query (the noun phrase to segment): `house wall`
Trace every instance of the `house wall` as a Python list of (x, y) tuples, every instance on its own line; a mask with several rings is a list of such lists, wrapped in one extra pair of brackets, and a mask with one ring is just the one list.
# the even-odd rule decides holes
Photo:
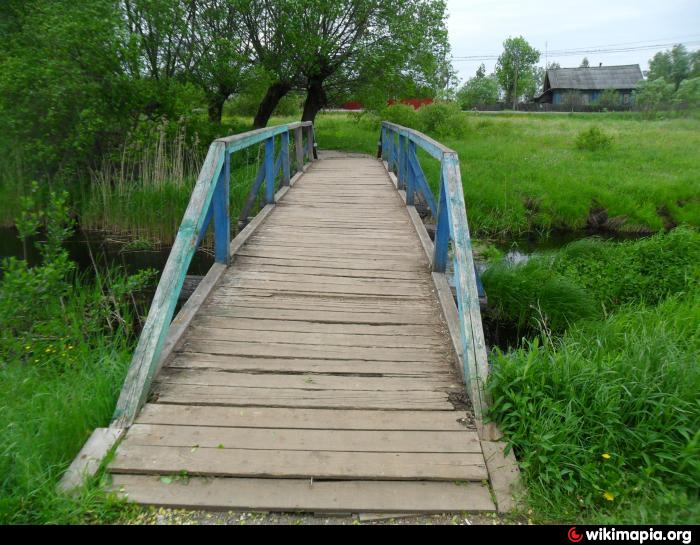
[[(581, 91), (576, 91), (580, 97), (580, 103), (584, 105), (593, 104), (599, 100), (603, 92), (600, 90), (583, 90)], [(573, 90), (559, 89), (552, 91), (552, 103), (556, 105), (560, 105), (565, 103), (567, 94)], [(627, 89), (623, 90), (617, 90), (620, 98), (620, 104), (631, 104), (633, 101), (632, 89)]]

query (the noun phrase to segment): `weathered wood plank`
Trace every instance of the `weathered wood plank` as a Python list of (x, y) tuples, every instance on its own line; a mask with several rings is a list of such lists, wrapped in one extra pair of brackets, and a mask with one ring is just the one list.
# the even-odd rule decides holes
[(232, 372), (325, 374), (367, 376), (433, 377), (448, 380), (453, 379), (454, 375), (452, 369), (446, 366), (432, 366), (428, 367), (422, 362), (371, 362), (355, 360), (327, 360), (276, 358), (262, 358), (205, 354), (194, 352), (181, 352), (169, 361), (168, 367), (173, 368), (200, 369), (215, 369)]
[(277, 343), (265, 343), (230, 341), (217, 341), (206, 339), (199, 340), (190, 336), (183, 341), (182, 350), (217, 354), (262, 357), (271, 357), (294, 358), (307, 357), (315, 359), (338, 359), (376, 361), (420, 361), (428, 363), (446, 361), (447, 354), (432, 348), (381, 348), (332, 346), (322, 347), (311, 345), (300, 345)]
[(464, 422), (465, 413), (453, 410), (437, 411), (335, 410), (302, 408), (294, 409), (264, 407), (260, 408), (251, 408), (183, 405), (179, 404), (163, 404), (147, 403), (140, 414), (136, 422), (154, 424), (195, 426), (204, 427), (213, 426), (253, 428), (344, 430), (444, 431), (462, 431), (466, 429)]
[(397, 481), (393, 482), (369, 481), (348, 481), (332, 482), (284, 479), (238, 479), (232, 478), (212, 479), (192, 478), (185, 484), (177, 483), (165, 484), (157, 476), (127, 475), (115, 475), (111, 490), (127, 497), (128, 501), (171, 508), (297, 512), (320, 512), (355, 513), (359, 511), (368, 512), (416, 512), (427, 513), (493, 511), (494, 507), (487, 487), (480, 483), (422, 482)]
[(200, 340), (205, 339), (244, 342), (249, 342), (253, 339), (257, 342), (329, 346), (367, 347), (388, 348), (423, 348), (444, 346), (444, 335), (435, 335), (423, 337), (416, 337), (401, 335), (382, 335), (360, 334), (329, 333), (269, 331), (260, 330), (253, 332), (249, 330), (240, 330), (236, 328), (220, 328), (193, 326), (190, 331), (191, 337)]
[(163, 383), (157, 386), (156, 391), (159, 403), (232, 406), (243, 407), (286, 407), (336, 409), (376, 409), (399, 410), (427, 410), (436, 411), (454, 409), (446, 393), (425, 391), (357, 391), (319, 390), (247, 388), (190, 385)]
[(244, 450), (224, 448), (161, 447), (121, 444), (111, 465), (111, 472), (116, 473), (176, 474), (185, 471), (190, 475), (197, 476), (333, 479), (343, 480), (356, 479), (389, 480), (479, 481), (488, 477), (482, 454), (460, 453), (388, 453), (366, 452), (334, 452), (279, 450)]
[(158, 378), (159, 383), (230, 387), (301, 389), (305, 390), (384, 391), (454, 391), (461, 387), (455, 380), (446, 380), (441, 377), (423, 377), (419, 378), (405, 377), (370, 377), (323, 375), (277, 374), (260, 374), (234, 373), (203, 369), (178, 369), (169, 367), (162, 370)]
[(265, 450), (297, 450), (343, 452), (462, 453), (482, 453), (479, 438), (475, 431), (401, 431), (319, 430), (264, 428), (208, 427), (171, 425), (134, 424), (130, 429), (125, 444), (132, 446), (188, 447)]
[(57, 487), (59, 492), (69, 493), (81, 487), (87, 479), (94, 476), (99, 469), (103, 459), (114, 446), (123, 436), (126, 431), (122, 428), (96, 428), (85, 443), (62, 477)]
[(482, 441), (482, 447), (493, 492), (496, 499), (499, 514), (514, 511), (523, 492), (519, 466), (512, 451), (505, 455), (506, 444), (502, 442)]

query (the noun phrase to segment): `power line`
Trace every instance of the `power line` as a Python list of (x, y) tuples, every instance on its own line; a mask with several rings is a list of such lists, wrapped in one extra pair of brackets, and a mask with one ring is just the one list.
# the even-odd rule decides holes
[[(680, 43), (687, 46), (696, 45), (700, 45), (700, 40), (690, 40), (692, 41), (680, 42), (659, 43), (630, 47), (619, 47), (607, 48), (599, 46), (592, 48), (564, 49), (562, 50), (547, 50), (547, 57), (560, 57), (577, 56), (589, 54), (610, 54), (660, 49), (671, 47)], [(478, 55), (453, 57), (452, 61), (463, 61), (498, 60), (499, 54), (490, 54), (488, 55)]]

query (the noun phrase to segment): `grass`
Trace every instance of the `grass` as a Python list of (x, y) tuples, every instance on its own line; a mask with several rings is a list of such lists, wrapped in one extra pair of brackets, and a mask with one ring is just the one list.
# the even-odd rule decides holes
[[(463, 113), (465, 128), (462, 136), (431, 134), (459, 153), (466, 200), (472, 234), (479, 237), (513, 238), (528, 233), (545, 234), (553, 230), (581, 230), (590, 226), (589, 215), (592, 210), (604, 211), (595, 226), (626, 232), (658, 232), (670, 223), (700, 226), (700, 155), (696, 151), (700, 146), (700, 119), (694, 116), (686, 118), (647, 119), (637, 114), (491, 115)], [(316, 133), (320, 148), (342, 149), (375, 154), (379, 131), (379, 117), (342, 114), (322, 114), (317, 120)], [(576, 144), (579, 133), (600, 127), (612, 140), (609, 149), (594, 151), (577, 149)], [(421, 118), (415, 114), (414, 126), (421, 129)]]
[(700, 232), (680, 227), (674, 231), (638, 241), (620, 243), (589, 239), (575, 242), (558, 251), (536, 256), (524, 265), (494, 264), (482, 277), (491, 304), (486, 321), (504, 323), (526, 337), (516, 349), (506, 352), (494, 351), (489, 388), (494, 398), (491, 417), (497, 422), (520, 461), (528, 491), (528, 504), (540, 521), (653, 524), (695, 522), (700, 514), (700, 407), (696, 393), (700, 390), (700, 251)]
[(700, 406), (697, 395), (700, 390), (700, 369), (697, 364), (700, 351), (700, 297), (697, 291), (692, 295), (671, 298), (656, 308), (634, 306), (622, 309), (606, 320), (575, 325), (563, 338), (541, 344), (535, 341), (516, 351), (496, 356), (489, 386), (494, 398), (492, 417), (498, 422), (520, 463), (528, 493), (528, 503), (538, 521), (652, 524), (695, 523), (700, 515)]

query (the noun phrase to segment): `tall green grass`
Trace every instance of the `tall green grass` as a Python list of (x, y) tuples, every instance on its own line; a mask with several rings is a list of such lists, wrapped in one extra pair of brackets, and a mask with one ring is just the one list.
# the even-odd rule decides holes
[[(605, 211), (591, 226), (623, 232), (655, 232), (667, 227), (669, 222), (700, 226), (700, 155), (700, 120), (697, 116), (648, 119), (636, 114), (625, 115), (611, 114), (522, 115), (456, 114), (465, 127), (460, 136), (454, 136), (448, 128), (443, 134), (431, 133), (421, 114), (409, 112), (403, 108), (401, 122), (430, 134), (459, 153), (466, 201), (472, 233), (480, 237), (497, 237), (503, 239), (528, 233), (545, 234), (552, 230), (581, 230), (590, 226), (589, 215), (592, 210)], [(395, 117), (390, 112), (378, 114), (322, 114), (317, 118), (316, 133), (320, 147), (375, 153), (381, 119)], [(612, 148), (594, 151), (576, 149), (576, 141), (579, 133), (598, 127), (613, 138)]]
[(583, 323), (570, 329), (563, 338), (540, 344), (537, 340), (515, 352), (495, 355), (489, 387), (494, 399), (491, 417), (498, 423), (519, 460), (528, 494), (527, 501), (539, 521), (648, 524), (695, 523), (700, 519), (700, 366), (700, 294), (695, 293), (672, 297), (658, 307), (628, 306), (604, 321)]

